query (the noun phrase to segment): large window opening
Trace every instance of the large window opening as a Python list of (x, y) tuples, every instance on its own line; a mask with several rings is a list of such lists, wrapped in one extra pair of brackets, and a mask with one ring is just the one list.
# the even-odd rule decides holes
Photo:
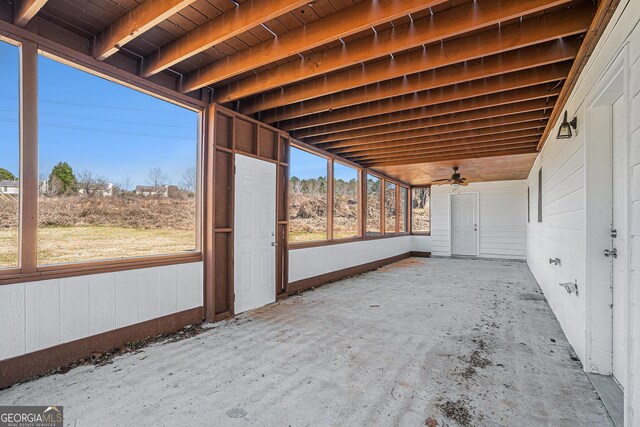
[(328, 160), (295, 147), (291, 147), (290, 154), (290, 171), (289, 218), (290, 222), (289, 235), (289, 242), (304, 242), (326, 240), (328, 235), (328, 193), (327, 184)]
[(412, 232), (419, 234), (429, 234), (431, 230), (430, 229), (430, 188), (426, 187), (412, 188), (411, 204)]
[(382, 211), (381, 207), (382, 191), (382, 180), (375, 176), (368, 174), (366, 183), (367, 195), (367, 200), (366, 207), (367, 211), (366, 224), (366, 232), (367, 236), (377, 236), (381, 235), (381, 219)]
[(334, 195), (333, 218), (333, 239), (353, 238), (358, 236), (359, 207), (358, 202), (358, 171), (351, 167), (342, 164), (338, 162), (334, 162), (333, 172), (334, 176), (334, 187), (333, 191)]
[(385, 180), (384, 210), (385, 214), (385, 234), (396, 234), (396, 185)]
[(399, 232), (404, 233), (408, 232), (407, 225), (407, 215), (408, 193), (408, 189), (404, 187), (400, 187), (399, 190), (398, 218), (399, 226)]
[(197, 248), (196, 223), (196, 205), (198, 113), (69, 66), (42, 55), (38, 59), (39, 173), (38, 263), (42, 265), (193, 252)]
[(0, 269), (15, 268), (19, 267), (19, 228), (20, 166), (19, 111), (19, 47), (0, 41), (0, 95)]

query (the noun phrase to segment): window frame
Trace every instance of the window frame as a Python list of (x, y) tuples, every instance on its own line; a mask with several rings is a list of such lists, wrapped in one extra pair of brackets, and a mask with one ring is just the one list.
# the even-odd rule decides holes
[[(396, 218), (395, 233), (384, 233), (384, 191), (381, 191), (381, 235), (366, 236), (366, 193), (366, 175), (371, 175), (381, 180), (381, 189), (388, 182), (396, 185), (396, 217), (399, 210), (399, 188), (402, 187), (408, 190), (407, 205), (407, 213), (410, 205), (410, 185), (354, 163), (331, 153), (326, 152), (299, 141), (292, 140), (291, 147), (297, 148), (326, 159), (328, 163), (328, 223), (329, 227), (327, 239), (307, 242), (288, 242), (288, 248), (292, 250), (346, 243), (387, 238), (391, 238), (410, 235), (409, 231), (399, 232), (399, 223)], [(358, 237), (338, 238), (333, 238), (334, 180), (333, 172), (335, 163), (355, 169), (358, 173)]]
[(291, 200), (291, 187), (290, 183), (291, 175), (291, 149), (298, 149), (307, 153), (323, 159), (326, 161), (327, 185), (327, 220), (326, 239), (293, 242), (289, 240), (288, 245), (290, 246), (307, 245), (314, 245), (326, 242), (333, 241), (333, 189), (334, 185), (333, 180), (333, 159), (316, 151), (302, 145), (291, 143), (289, 151), (289, 156), (288, 173), (289, 171), (287, 194), (287, 219), (289, 222), (289, 234), (291, 227), (291, 223), (289, 215), (289, 206), (288, 204)]
[[(197, 100), (172, 93), (168, 90), (154, 84), (142, 84), (110, 65), (71, 56), (51, 46), (20, 37), (9, 37), (0, 35), (0, 41), (19, 47), (19, 132), (20, 168), (19, 267), (0, 269), (0, 285), (69, 277), (151, 267), (197, 262), (204, 260), (204, 211), (203, 204), (205, 187), (204, 183), (206, 124), (204, 116), (207, 109), (206, 104)], [(46, 265), (38, 265), (37, 256), (38, 222), (38, 175), (39, 149), (37, 130), (39, 122), (38, 112), (38, 55), (43, 56), (79, 70), (195, 112), (198, 116), (197, 122), (196, 161), (196, 187), (195, 250), (191, 252), (151, 255)]]
[(543, 193), (543, 175), (542, 167), (540, 167), (538, 173), (538, 203), (537, 207), (538, 219), (537, 223), (542, 223), (543, 221), (543, 207), (542, 203)]
[[(360, 238), (362, 235), (362, 230), (361, 221), (362, 211), (360, 208), (362, 203), (361, 184), (361, 169), (358, 168), (349, 164), (343, 160), (329, 158), (330, 165), (331, 179), (330, 189), (331, 195), (331, 208), (330, 213), (331, 217), (330, 226), (330, 231), (331, 241), (340, 242), (347, 241)], [(358, 202), (357, 211), (358, 215), (357, 220), (356, 236), (340, 238), (334, 238), (334, 228), (335, 224), (334, 220), (335, 206), (335, 179), (334, 172), (336, 163), (340, 164), (340, 165), (354, 169), (356, 172), (357, 186), (356, 184), (357, 192), (357, 204)]]
[[(409, 220), (409, 229), (411, 235), (424, 236), (431, 236), (431, 228), (432, 224), (431, 219), (431, 205), (432, 185), (419, 185), (417, 186), (411, 186), (408, 199), (409, 199), (409, 214), (408, 212)], [(413, 199), (413, 189), (420, 189), (424, 188), (428, 189), (429, 199), (429, 232), (417, 231), (413, 230), (413, 209), (411, 208)]]

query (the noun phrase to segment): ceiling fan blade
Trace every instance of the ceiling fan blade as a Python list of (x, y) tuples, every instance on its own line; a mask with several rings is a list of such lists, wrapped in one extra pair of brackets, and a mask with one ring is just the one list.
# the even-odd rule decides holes
[(451, 180), (449, 179), (438, 179), (440, 180), (436, 180), (432, 181), (432, 183), (445, 182), (447, 182)]

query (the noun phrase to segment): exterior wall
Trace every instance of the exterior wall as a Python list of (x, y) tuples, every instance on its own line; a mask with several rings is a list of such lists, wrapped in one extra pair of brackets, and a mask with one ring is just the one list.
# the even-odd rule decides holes
[[(479, 193), (479, 257), (490, 258), (525, 259), (527, 234), (526, 226), (527, 218), (527, 208), (526, 181), (522, 180), (507, 181), (472, 183), (467, 186), (458, 188), (460, 193)], [(432, 255), (437, 256), (451, 256), (450, 211), (449, 194), (453, 191), (450, 185), (432, 186), (431, 203), (431, 213), (432, 229), (431, 233)]]
[(348, 268), (391, 257), (413, 251), (429, 251), (429, 236), (403, 236), (395, 238), (387, 238), (359, 241), (355, 242), (289, 250), (289, 283)]
[[(628, 230), (631, 243), (629, 247), (629, 302), (627, 307), (628, 343), (627, 386), (625, 390), (625, 425), (640, 425), (640, 328), (637, 324), (640, 317), (640, 294), (637, 290), (640, 285), (640, 26), (640, 3), (635, 0), (622, 0), (584, 70), (566, 105), (570, 117), (574, 115), (578, 117), (578, 133), (569, 140), (555, 140), (558, 125), (550, 134), (529, 175), (528, 182), (531, 193), (531, 222), (528, 226), (528, 239), (527, 258), (530, 267), (577, 355), (588, 369), (591, 340), (587, 326), (594, 319), (586, 297), (590, 293), (589, 285), (590, 233), (588, 224), (591, 209), (598, 204), (597, 194), (591, 196), (590, 183), (598, 177), (597, 158), (592, 168), (587, 161), (592, 144), (603, 143), (585, 133), (587, 104), (597, 88), (609, 82), (603, 80), (613, 61), (622, 56), (624, 63), (624, 88), (629, 138), (628, 167), (629, 191)], [(537, 223), (537, 191), (538, 171), (541, 166), (543, 171), (543, 222)], [(577, 279), (580, 292), (578, 296), (568, 294), (558, 283)], [(562, 258), (561, 266), (549, 265), (549, 258)]]
[(167, 315), (203, 305), (203, 262), (197, 262), (142, 269), (6, 285), (0, 287), (0, 360), (6, 359)]

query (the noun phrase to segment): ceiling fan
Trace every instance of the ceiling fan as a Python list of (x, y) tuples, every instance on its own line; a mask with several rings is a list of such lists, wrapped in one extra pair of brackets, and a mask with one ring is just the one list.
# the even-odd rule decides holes
[(460, 173), (458, 171), (460, 166), (453, 166), (453, 172), (450, 178), (446, 179), (442, 179), (431, 182), (436, 185), (441, 185), (448, 184), (465, 186), (468, 185), (466, 178), (462, 178)]

